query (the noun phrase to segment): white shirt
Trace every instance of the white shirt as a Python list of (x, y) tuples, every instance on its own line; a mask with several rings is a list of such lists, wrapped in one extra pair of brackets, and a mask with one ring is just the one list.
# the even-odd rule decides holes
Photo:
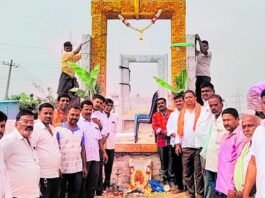
[(51, 124), (49, 126), (53, 134), (52, 136), (50, 133), (43, 123), (39, 120), (38, 120), (34, 126), (34, 130), (29, 139), (30, 142), (32, 147), (35, 148), (36, 152), (38, 156), (40, 168), (40, 177), (43, 178), (55, 178), (59, 177), (60, 159), (60, 152), (58, 142), (56, 138), (56, 133), (54, 128)]
[(211, 132), (206, 155), (206, 160), (205, 169), (213, 172), (217, 172), (218, 154), (220, 145), (225, 135), (228, 133), (223, 124), (222, 115), (219, 115), (219, 116), (216, 120), (214, 114), (212, 117), (212, 125)]
[(256, 176), (256, 182), (257, 192), (255, 197), (260, 198), (264, 198), (265, 196), (265, 152), (265, 145), (264, 147), (265, 139), (265, 125), (259, 125), (261, 126), (257, 127), (252, 138), (252, 145), (250, 149), (253, 156), (255, 156), (256, 166), (257, 171)]
[[(184, 129), (183, 136), (184, 137), (179, 137), (179, 135), (176, 136), (175, 140), (175, 144), (181, 144), (181, 147), (184, 148), (197, 148), (195, 145), (195, 133), (193, 128), (195, 117), (195, 112), (194, 110), (190, 112), (191, 111), (186, 110), (185, 112), (184, 119), (184, 124), (183, 131)], [(175, 128), (177, 128), (176, 131), (178, 130), (178, 127)]]
[(210, 77), (210, 65), (212, 57), (212, 54), (209, 50), (207, 55), (206, 55), (200, 52), (197, 57), (196, 69), (196, 73), (194, 74), (197, 76), (206, 76)]
[(94, 111), (91, 116), (91, 119), (96, 118), (101, 122), (102, 126), (101, 132), (102, 136), (107, 136), (109, 132), (108, 131), (107, 121), (107, 117), (103, 112), (99, 111)]
[(111, 112), (108, 118), (106, 113), (105, 116), (106, 114), (106, 118), (108, 129), (109, 135), (106, 141), (106, 149), (115, 149), (115, 141), (117, 130), (117, 117), (112, 113)]
[(10, 198), (12, 197), (11, 194), (8, 178), (6, 172), (6, 167), (4, 161), (2, 150), (1, 146), (0, 149), (0, 198)]
[(99, 150), (99, 140), (102, 139), (102, 134), (101, 136), (100, 130), (97, 124), (96, 125), (93, 121), (89, 121), (80, 116), (80, 118), (78, 124), (82, 129), (84, 132), (84, 141), (86, 153), (86, 161), (100, 161)]
[(60, 169), (62, 173), (66, 174), (70, 174), (80, 172), (82, 171), (82, 161), (81, 154), (82, 146), (84, 142), (84, 133), (82, 129), (77, 126), (76, 128), (72, 130), (67, 128), (66, 124), (62, 122), (62, 126), (60, 126), (56, 127), (57, 134), (57, 139), (59, 143), (59, 145), (61, 156), (61, 162)]
[(195, 133), (195, 147), (202, 147), (204, 142), (205, 142), (205, 138), (207, 137), (207, 133), (209, 130), (210, 124), (212, 120), (212, 113), (209, 106), (208, 101), (204, 101), (204, 104), (201, 110), (201, 112), (196, 124)]
[(167, 129), (167, 136), (170, 136), (170, 145), (174, 147), (175, 143), (175, 137), (172, 137), (171, 134), (175, 134), (176, 136), (177, 132), (177, 127), (179, 112), (176, 108), (170, 115), (168, 120), (167, 123), (166, 127)]
[(31, 147), (26, 139), (15, 129), (12, 133), (7, 134), (1, 139), (0, 144), (2, 148), (4, 160), (6, 167), (8, 178), (9, 179), (12, 197), (27, 198), (32, 198), (40, 196), (39, 186), (40, 174), (40, 168), (38, 164), (37, 156), (35, 152)]

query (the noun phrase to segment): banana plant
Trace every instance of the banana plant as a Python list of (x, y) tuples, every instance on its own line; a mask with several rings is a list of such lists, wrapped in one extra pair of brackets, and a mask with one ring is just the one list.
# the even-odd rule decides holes
[(97, 81), (99, 73), (99, 65), (97, 65), (89, 72), (77, 64), (73, 62), (68, 62), (68, 63), (70, 66), (75, 72), (85, 86), (86, 87), (84, 90), (80, 88), (73, 88), (69, 91), (75, 92), (79, 97), (84, 98), (91, 98), (93, 94), (97, 93)]
[(160, 78), (156, 77), (154, 77), (154, 78), (158, 85), (162, 87), (171, 91), (171, 92), (176, 94), (179, 93), (186, 91), (188, 86), (188, 77), (187, 70), (185, 69), (181, 71), (179, 75), (177, 75), (174, 79), (176, 83), (176, 87), (174, 87), (164, 80)]

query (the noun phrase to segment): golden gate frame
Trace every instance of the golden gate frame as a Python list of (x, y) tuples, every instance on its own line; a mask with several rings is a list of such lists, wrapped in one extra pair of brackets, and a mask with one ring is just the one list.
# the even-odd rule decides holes
[[(152, 19), (159, 9), (162, 9), (162, 13), (158, 20), (163, 19), (171, 19), (171, 43), (179, 43), (186, 42), (186, 0), (91, 0), (92, 29), (91, 58), (91, 68), (97, 64), (101, 65), (100, 66), (100, 72), (98, 82), (100, 89), (101, 94), (106, 95), (106, 72), (107, 68), (106, 64), (107, 46), (107, 19), (115, 19), (119, 20), (118, 15), (121, 14), (124, 18), (129, 19)], [(175, 76), (178, 75), (181, 70), (186, 67), (186, 47), (179, 48), (175, 48), (171, 48), (171, 78), (172, 84), (175, 84), (174, 79)]]

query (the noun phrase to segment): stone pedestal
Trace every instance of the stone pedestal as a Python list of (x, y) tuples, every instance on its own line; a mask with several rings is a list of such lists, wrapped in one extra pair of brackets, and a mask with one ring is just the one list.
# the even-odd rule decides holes
[(140, 159), (138, 158), (147, 159), (151, 159), (152, 161), (152, 179), (158, 180), (159, 181), (161, 180), (161, 176), (159, 171), (161, 166), (160, 167), (160, 162), (159, 158), (158, 153), (115, 153), (115, 157), (114, 162), (112, 174), (111, 181), (116, 181), (116, 176), (115, 174), (117, 171), (118, 168), (120, 170), (119, 181), (119, 185), (129, 184), (130, 180), (129, 160), (130, 159)]

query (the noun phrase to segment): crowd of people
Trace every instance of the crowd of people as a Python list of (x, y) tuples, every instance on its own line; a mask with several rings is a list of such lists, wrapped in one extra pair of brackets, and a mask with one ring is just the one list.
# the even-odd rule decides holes
[[(96, 195), (102, 195), (103, 191), (111, 185), (111, 176), (114, 159), (115, 147), (115, 137), (117, 130), (117, 118), (112, 112), (114, 101), (99, 94), (94, 94), (92, 100), (83, 100), (80, 104), (78, 96), (68, 91), (74, 87), (78, 86), (73, 69), (68, 65), (68, 61), (76, 62), (81, 58), (80, 53), (82, 44), (73, 52), (71, 42), (64, 42), (64, 52), (61, 62), (62, 73), (59, 82), (57, 103), (56, 107), (49, 103), (42, 103), (38, 109), (38, 119), (34, 121), (34, 114), (29, 110), (22, 110), (16, 115), (15, 129), (11, 131), (5, 131), (5, 126), (8, 119), (4, 113), (0, 111), (0, 198), (34, 198), (38, 197), (49, 198), (92, 198)], [(170, 190), (176, 193), (186, 191), (186, 196), (192, 198), (199, 197), (210, 198), (214, 197), (243, 198), (254, 197), (265, 198), (265, 149), (263, 145), (265, 138), (263, 117), (265, 113), (265, 89), (261, 94), (261, 108), (263, 112), (259, 112), (260, 117), (248, 114), (241, 117), (235, 108), (224, 108), (222, 96), (216, 94), (210, 75), (210, 66), (212, 55), (207, 41), (202, 41), (196, 33), (195, 38), (200, 46), (200, 50), (196, 51), (197, 58), (196, 73), (196, 91), (188, 90), (181, 94), (176, 94), (173, 99), (175, 106), (174, 110), (168, 109), (166, 98), (158, 98), (156, 102), (157, 108), (152, 117), (152, 127), (155, 134), (159, 157), (161, 162), (161, 168), (163, 183), (170, 186)]]
[[(245, 114), (240, 118), (238, 111), (234, 108), (224, 108), (223, 100), (220, 95), (215, 94), (214, 86), (209, 82), (204, 82), (201, 86), (201, 96), (204, 103), (202, 107), (196, 100), (196, 95), (194, 91), (188, 90), (183, 94), (179, 94), (174, 97), (175, 110), (173, 111), (167, 108), (166, 98), (157, 98), (157, 104), (158, 110), (153, 116), (152, 123), (153, 129), (157, 137), (157, 144), (164, 184), (169, 184), (172, 190), (179, 192), (187, 191), (187, 196), (192, 198), (199, 197), (227, 197), (231, 198), (248, 197), (256, 197), (261, 198), (265, 197), (264, 185), (265, 181), (263, 177), (265, 168), (264, 159), (263, 155), (265, 150), (262, 144), (265, 138), (264, 129), (264, 124), (258, 116), (249, 114)], [(261, 107), (265, 114), (265, 89), (261, 94)]]
[[(29, 110), (22, 110), (16, 115), (15, 129), (12, 131), (5, 131), (5, 125), (8, 117), (2, 112), (0, 112), (0, 125), (1, 129), (0, 152), (0, 197), (7, 198), (15, 197), (20, 198), (34, 198), (38, 197), (51, 198), (63, 198), (67, 197), (72, 198), (86, 197), (90, 198), (96, 195), (102, 195), (104, 189), (110, 187), (110, 181), (114, 157), (115, 141), (115, 137), (117, 130), (117, 118), (112, 112), (114, 101), (108, 98), (105, 98), (101, 95), (95, 94), (92, 101), (88, 100), (82, 101), (80, 105), (69, 106), (71, 98), (67, 94), (58, 96), (58, 103), (56, 108), (49, 103), (44, 103), (39, 106), (38, 119), (34, 121), (34, 114)], [(103, 181), (103, 167), (105, 175)]]

